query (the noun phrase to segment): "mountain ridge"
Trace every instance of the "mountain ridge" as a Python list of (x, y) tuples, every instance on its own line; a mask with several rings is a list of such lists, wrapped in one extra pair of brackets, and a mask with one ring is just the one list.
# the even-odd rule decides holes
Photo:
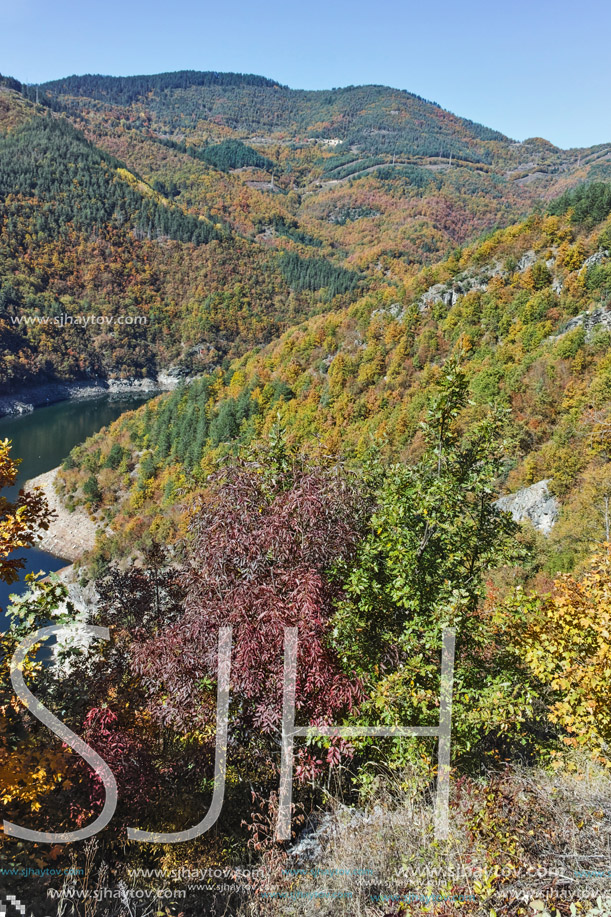
[[(580, 183), (611, 177), (611, 146), (564, 152), (541, 138), (518, 143), (405, 91), (376, 86), (311, 91), (291, 90), (257, 75), (181, 71), (147, 77), (119, 78), (77, 77), (54, 83), (52, 92), (0, 77), (0, 175), (0, 244), (4, 257), (0, 283), (0, 348), (4, 359), (0, 384), (6, 387), (92, 378), (140, 378), (175, 367), (191, 375), (220, 365), (316, 313), (345, 307), (356, 297), (390, 282), (399, 285), (472, 240), (524, 218), (530, 211)], [(149, 326), (76, 335), (74, 329), (55, 332), (48, 322), (56, 313), (117, 314), (122, 310), (146, 317)], [(30, 321), (45, 320), (45, 328), (14, 325), (24, 314)], [(71, 79), (91, 95), (70, 95)]]

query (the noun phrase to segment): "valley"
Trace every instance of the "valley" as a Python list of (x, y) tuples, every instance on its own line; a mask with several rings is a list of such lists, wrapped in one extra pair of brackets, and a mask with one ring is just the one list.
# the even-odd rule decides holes
[[(0, 338), (3, 355), (0, 384), (6, 391), (33, 383), (100, 378), (152, 377), (171, 368), (187, 375), (227, 365), (228, 360), (271, 339), (310, 315), (347, 306), (356, 293), (413, 277), (423, 263), (431, 263), (483, 233), (519, 220), (538, 202), (548, 200), (580, 182), (606, 178), (611, 168), (610, 147), (563, 151), (538, 138), (517, 144), (497, 132), (457, 117), (416, 96), (383, 87), (355, 87), (324, 93), (300, 93), (259, 77), (189, 73), (138, 78), (72, 78), (38, 87), (38, 106), (17, 80), (0, 85), (0, 169), (4, 198), (0, 236), (3, 271)], [(144, 318), (146, 325), (113, 333), (15, 326), (16, 316), (54, 315), (60, 312)], [(39, 166), (32, 172), (34, 149)]]
[[(0, 875), (35, 907), (73, 914), (94, 888), (118, 891), (119, 905), (87, 901), (86, 917), (146, 917), (139, 900), (165, 882), (162, 917), (285, 917), (415, 914), (523, 917), (525, 912), (575, 914), (578, 885), (559, 886), (556, 866), (569, 852), (576, 866), (608, 855), (611, 626), (611, 143), (565, 151), (538, 137), (519, 142), (409, 92), (375, 84), (306, 92), (253, 74), (187, 70), (131, 77), (72, 76), (33, 86), (0, 76), (0, 414), (0, 536), (0, 658), (0, 798), (11, 822), (51, 832), (51, 844), (0, 838)], [(66, 641), (18, 663), (32, 690), (108, 767), (92, 771), (81, 745), (51, 740), (43, 722), (16, 700), (11, 660), (24, 639), (50, 622), (68, 630)], [(108, 807), (113, 780), (117, 793), (111, 821), (93, 839), (66, 844), (66, 832), (89, 825)], [(432, 802), (446, 772), (444, 724), (452, 738), (445, 828)], [(80, 598), (52, 575), (72, 560)], [(19, 494), (29, 478), (47, 494)], [(185, 869), (205, 882), (185, 886)], [(397, 739), (396, 725), (417, 730)], [(291, 681), (295, 709), (286, 714)]]
[[(19, 488), (34, 478), (47, 473), (62, 462), (73, 448), (126, 411), (141, 405), (146, 396), (117, 397), (101, 396), (83, 401), (68, 401), (37, 409), (23, 416), (0, 418), (0, 441), (8, 439), (12, 442), (13, 454), (21, 460), (17, 483), (10, 489), (3, 490), (3, 496), (14, 500)], [(4, 611), (9, 603), (9, 595), (22, 593), (27, 587), (24, 578), (27, 573), (55, 572), (63, 568), (70, 559), (61, 551), (54, 552), (37, 547), (27, 550), (21, 550), (13, 556), (26, 560), (18, 582), (11, 584), (0, 582), (0, 608)], [(4, 629), (5, 620), (3, 615), (0, 628)]]

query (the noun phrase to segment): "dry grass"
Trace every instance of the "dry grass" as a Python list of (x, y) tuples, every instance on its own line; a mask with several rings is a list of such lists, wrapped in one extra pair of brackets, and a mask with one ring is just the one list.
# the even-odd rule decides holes
[[(547, 908), (551, 914), (611, 914), (611, 907), (603, 900), (601, 910), (595, 904), (597, 897), (611, 901), (611, 775), (589, 764), (561, 773), (513, 768), (477, 781), (463, 778), (453, 784), (449, 841), (440, 843), (434, 840), (431, 801), (427, 789), (414, 774), (381, 775), (364, 809), (350, 810), (338, 802), (332, 803), (324, 820), (309, 841), (299, 844), (295, 855), (271, 859), (269, 881), (241, 908), (240, 917), (314, 917), (393, 917), (397, 915), (515, 915), (536, 913), (535, 908)], [(596, 870), (609, 875), (588, 875)]]
[(134, 900), (126, 884), (124, 901), (99, 901), (94, 894), (83, 900), (69, 889), (96, 891), (108, 883), (108, 869), (98, 861), (96, 841), (87, 844), (84, 874), (66, 883), (53, 912), (59, 917), (148, 917), (159, 914), (189, 917), (392, 917), (429, 914), (438, 917), (515, 917), (538, 914), (542, 917), (611, 917), (611, 774), (590, 762), (575, 761), (560, 773), (515, 767), (477, 780), (463, 777), (453, 780), (449, 840), (436, 842), (433, 830), (431, 786), (414, 771), (378, 772), (359, 808), (349, 808), (338, 799), (331, 801), (319, 820), (289, 852), (270, 844), (258, 869), (266, 876), (241, 883), (247, 890), (238, 906), (235, 897), (211, 890), (191, 893), (177, 906), (151, 906), (152, 902)]

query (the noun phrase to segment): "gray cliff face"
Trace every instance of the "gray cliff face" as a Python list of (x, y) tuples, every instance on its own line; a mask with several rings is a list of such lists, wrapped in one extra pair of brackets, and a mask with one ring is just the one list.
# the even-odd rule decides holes
[[(494, 277), (510, 278), (511, 270), (505, 268), (498, 260), (481, 269), (464, 271), (445, 283), (438, 283), (430, 287), (420, 298), (418, 302), (419, 310), (423, 312), (438, 304), (442, 304), (449, 309), (463, 296), (471, 292), (487, 292), (490, 280)], [(522, 257), (515, 268), (515, 273), (524, 273), (537, 262), (537, 255), (533, 250), (529, 250)], [(550, 269), (556, 263), (553, 258), (547, 262)]]
[(533, 526), (546, 535), (550, 533), (559, 515), (559, 505), (554, 496), (550, 494), (548, 486), (550, 480), (542, 480), (513, 494), (501, 498), (494, 504), (501, 510), (510, 512), (515, 521), (521, 522), (529, 519)]
[(593, 332), (598, 328), (605, 330), (611, 330), (611, 312), (605, 307), (600, 307), (588, 312), (584, 312), (573, 318), (567, 323), (563, 330), (562, 334), (557, 335), (554, 340), (559, 339), (564, 334), (583, 326), (585, 330), (587, 340), (591, 338)]

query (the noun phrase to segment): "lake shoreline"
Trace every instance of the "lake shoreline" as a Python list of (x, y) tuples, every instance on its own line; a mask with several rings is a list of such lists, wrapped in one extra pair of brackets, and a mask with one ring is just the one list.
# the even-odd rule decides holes
[(36, 545), (39, 549), (67, 562), (74, 563), (94, 547), (98, 527), (83, 507), (77, 507), (71, 512), (62, 501), (55, 489), (55, 483), (59, 466), (27, 481), (23, 490), (30, 491), (36, 487), (41, 488), (54, 515), (47, 531), (41, 531)]
[(84, 400), (111, 395), (130, 395), (162, 393), (174, 389), (182, 382), (191, 381), (168, 373), (159, 373), (157, 378), (131, 379), (86, 380), (82, 381), (49, 383), (24, 387), (8, 393), (0, 394), (0, 417), (30, 414), (37, 408), (68, 400)]
[[(14, 485), (2, 492), (10, 500), (16, 500), (20, 488), (59, 467), (73, 449), (103, 428), (111, 424), (127, 411), (137, 410), (158, 391), (148, 392), (123, 390), (121, 394), (109, 394), (107, 390), (96, 389), (96, 397), (64, 400), (57, 403), (51, 403), (25, 414), (0, 418), (0, 440), (11, 440), (11, 455), (20, 461), (18, 478)], [(17, 582), (10, 584), (0, 581), (0, 631), (6, 630), (6, 620), (1, 612), (9, 606), (11, 594), (22, 594), (27, 589), (26, 574), (44, 571), (49, 574), (65, 568), (75, 556), (87, 551), (91, 543), (91, 532), (86, 539), (75, 537), (72, 548), (48, 543), (48, 535), (30, 549), (20, 549), (14, 552), (13, 558), (24, 561)], [(67, 530), (72, 529), (76, 516), (62, 507), (61, 517)], [(96, 521), (97, 528), (105, 528), (104, 521)]]

